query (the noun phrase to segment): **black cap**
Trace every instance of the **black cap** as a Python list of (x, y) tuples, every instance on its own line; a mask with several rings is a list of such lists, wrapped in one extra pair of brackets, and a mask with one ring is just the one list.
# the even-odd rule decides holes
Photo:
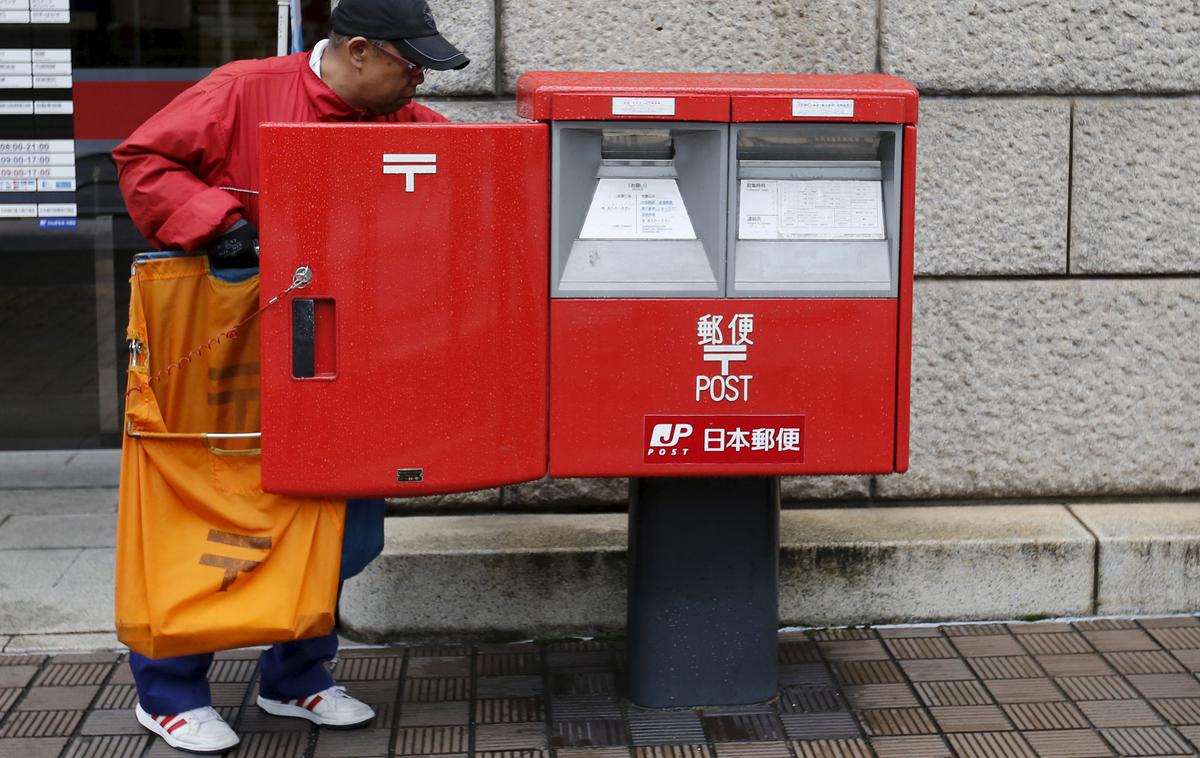
[(423, 0), (340, 0), (331, 14), (331, 28), (336, 34), (388, 41), (395, 45), (402, 55), (415, 63), (434, 70), (460, 69), (468, 65), (469, 59), (439, 34), (429, 4)]

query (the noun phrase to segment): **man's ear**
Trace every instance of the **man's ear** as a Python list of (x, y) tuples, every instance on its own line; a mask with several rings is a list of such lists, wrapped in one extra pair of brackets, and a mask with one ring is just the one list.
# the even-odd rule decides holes
[(347, 51), (351, 62), (356, 68), (360, 68), (364, 65), (370, 43), (362, 36), (351, 38), (347, 44)]

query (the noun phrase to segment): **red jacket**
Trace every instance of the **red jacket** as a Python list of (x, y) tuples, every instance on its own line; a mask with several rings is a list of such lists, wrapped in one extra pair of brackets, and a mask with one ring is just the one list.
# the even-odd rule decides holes
[[(130, 215), (146, 239), (159, 249), (196, 250), (242, 217), (258, 225), (257, 195), (221, 189), (259, 190), (258, 124), (265, 122), (316, 122), (349, 121), (424, 122), (447, 120), (423, 105), (413, 103), (388, 116), (373, 116), (348, 106), (308, 67), (310, 53), (299, 53), (288, 56), (235, 62), (222, 66), (176, 98), (143, 124), (112, 153), (118, 166), (120, 187)], [(320, 192), (320, 183), (315, 181), (311, 191)]]

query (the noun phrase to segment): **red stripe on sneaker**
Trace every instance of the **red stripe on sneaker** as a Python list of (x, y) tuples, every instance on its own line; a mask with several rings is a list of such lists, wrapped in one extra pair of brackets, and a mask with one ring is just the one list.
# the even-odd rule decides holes
[(322, 697), (320, 695), (316, 695), (305, 707), (310, 711), (314, 710), (316, 705), (322, 701)]
[(187, 719), (181, 718), (176, 721), (170, 726), (165, 729), (169, 735), (179, 728), (187, 723)]
[(165, 715), (167, 716), (158, 717), (157, 721), (160, 725), (165, 726), (171, 719), (175, 718), (175, 715)]

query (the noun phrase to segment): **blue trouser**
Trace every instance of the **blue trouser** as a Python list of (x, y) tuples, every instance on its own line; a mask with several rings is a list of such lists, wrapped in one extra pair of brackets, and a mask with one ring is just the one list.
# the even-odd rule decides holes
[[(170, 715), (211, 704), (207, 673), (214, 657), (211, 653), (156, 659), (150, 659), (131, 650), (129, 660), (142, 708), (152, 715)], [(337, 654), (338, 642), (336, 632), (325, 636), (273, 645), (260, 655), (260, 692), (265, 697), (278, 700), (302, 698), (333, 685), (332, 676), (324, 664)], [(356, 575), (382, 551), (384, 504), (382, 500), (348, 502), (342, 553), (341, 581)]]

